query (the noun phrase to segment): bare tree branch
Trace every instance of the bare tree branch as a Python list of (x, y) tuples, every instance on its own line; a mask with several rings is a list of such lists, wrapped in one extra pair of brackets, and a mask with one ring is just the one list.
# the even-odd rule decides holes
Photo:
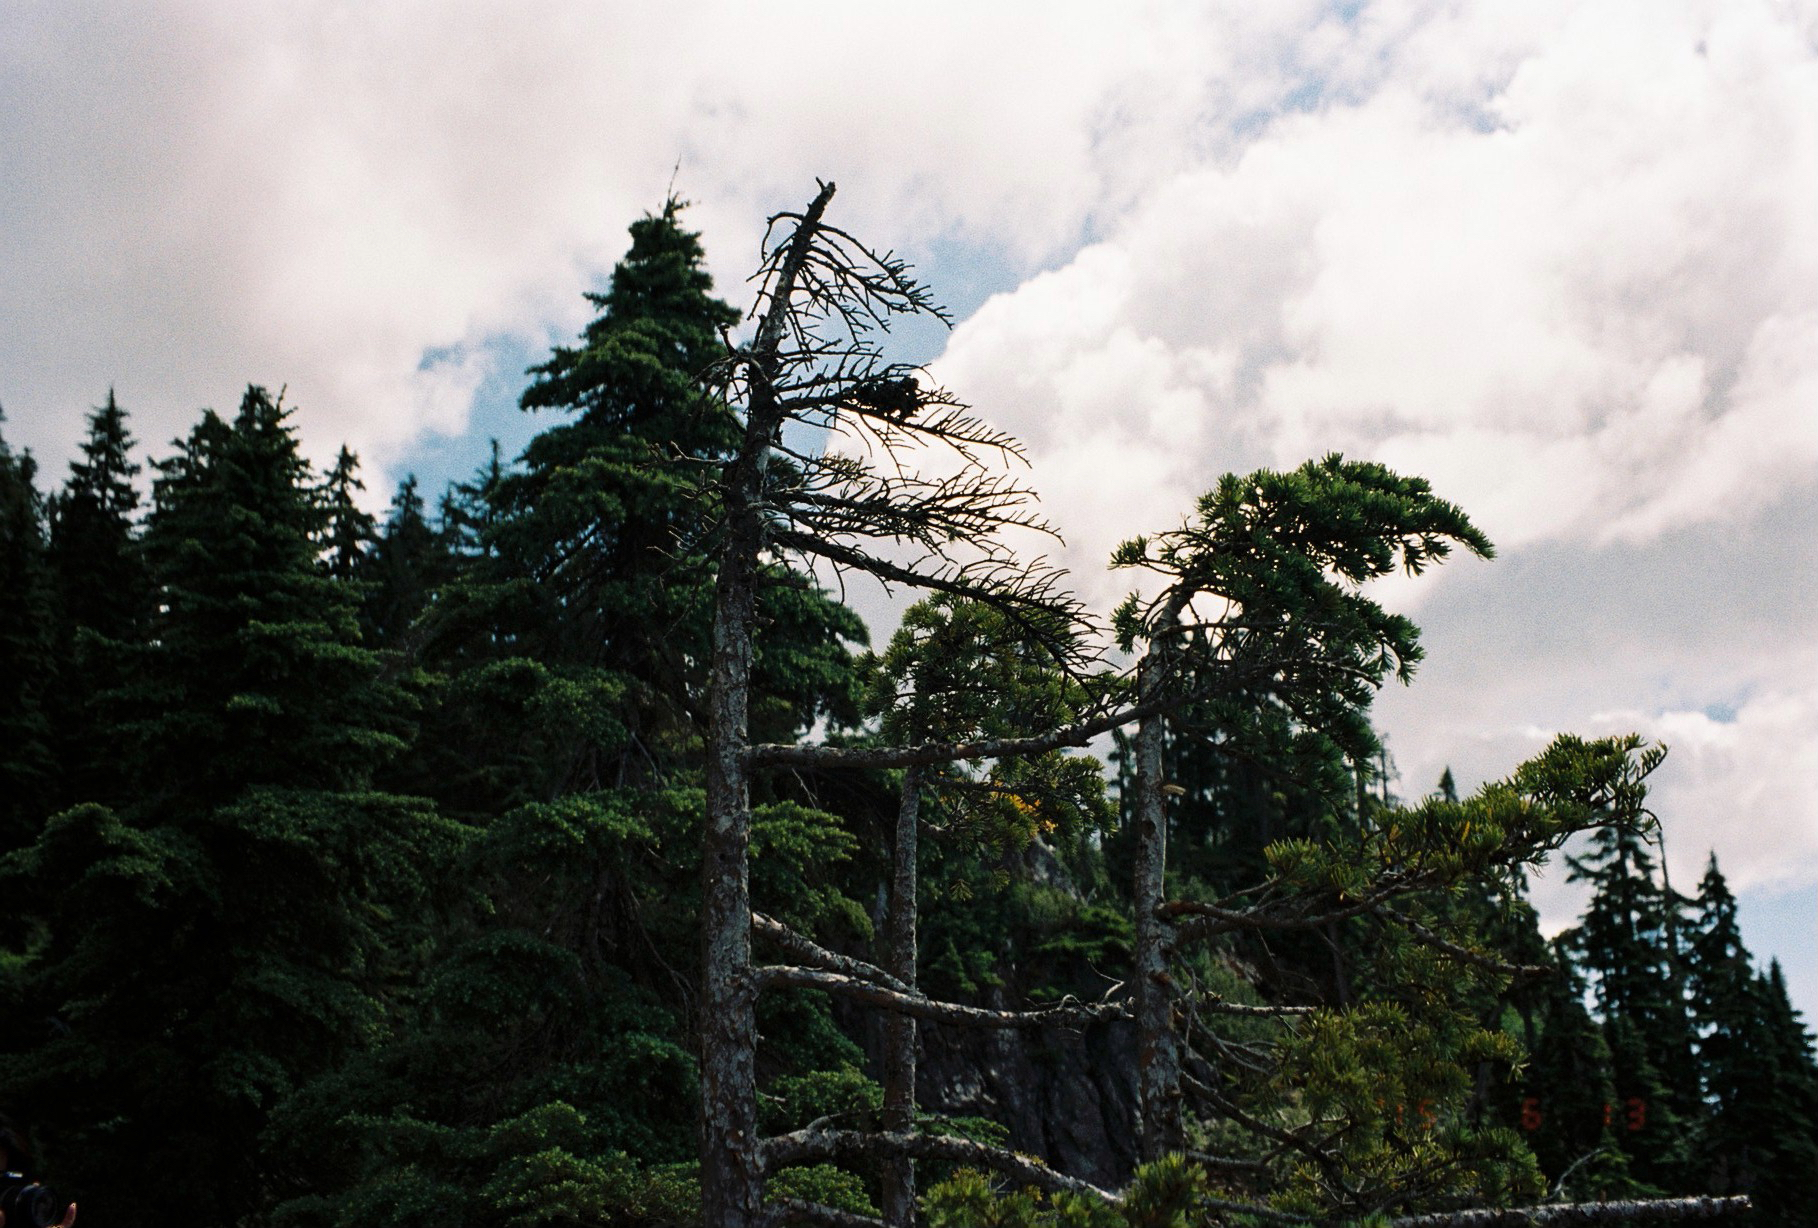
[(1091, 1004), (1066, 1001), (1053, 1006), (1025, 1011), (998, 1011), (932, 999), (918, 993), (899, 991), (875, 982), (829, 971), (793, 966), (766, 966), (755, 970), (760, 988), (785, 987), (816, 989), (922, 1019), (961, 1027), (1020, 1028), (1070, 1024), (1077, 1025), (1130, 1016), (1129, 1004), (1119, 1001)]
[(1252, 1005), (1225, 1001), (1221, 996), (1207, 993), (1194, 996), (1183, 996), (1183, 1000), (1190, 1001), (1194, 1009), (1216, 1014), (1252, 1018), (1276, 1018), (1309, 1015), (1319, 1008), (1308, 1006), (1290, 1006)]
[(829, 950), (780, 922), (763, 914), (754, 912), (752, 918), (754, 932), (769, 938), (790, 954), (808, 963), (861, 980), (868, 981), (901, 993), (915, 993), (910, 986), (873, 964)]

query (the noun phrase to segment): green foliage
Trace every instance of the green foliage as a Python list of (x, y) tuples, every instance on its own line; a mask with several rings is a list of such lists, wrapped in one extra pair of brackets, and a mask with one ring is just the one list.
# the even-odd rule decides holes
[(988, 1176), (976, 1170), (964, 1169), (929, 1190), (921, 1206), (930, 1228), (1123, 1228), (1125, 1222), (1109, 1205), (1083, 1196), (1064, 1193), (1049, 1196), (1033, 1189), (1000, 1190)]
[[(231, 1219), (257, 1203), (270, 1176), (256, 1143), (276, 1104), (371, 1041), (387, 1024), (387, 990), (414, 965), (435, 866), (462, 838), (421, 801), (371, 790), (375, 769), (403, 745), (408, 705), (357, 638), (357, 595), (316, 565), (320, 508), (282, 411), (259, 389), (250, 389), (232, 425), (209, 413), (160, 475), (144, 549), (162, 600), (144, 644), (118, 646), (130, 662), (129, 685), (94, 734), (114, 747), (132, 799), (117, 810), (81, 805), (49, 821), (32, 846), (5, 859), (7, 884), (59, 883), (37, 906), (44, 934), (9, 986), (25, 1017), (58, 1021), (49, 1037), (11, 1036), (0, 1075), (13, 1101), (83, 1163), (75, 1186), (104, 1219), (129, 1214), (147, 1224)], [(159, 1178), (180, 1168), (192, 1178), (179, 1186)]]

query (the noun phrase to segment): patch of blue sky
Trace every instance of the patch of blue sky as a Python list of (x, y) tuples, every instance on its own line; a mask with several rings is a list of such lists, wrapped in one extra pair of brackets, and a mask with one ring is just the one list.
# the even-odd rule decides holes
[(1809, 884), (1779, 888), (1763, 887), (1737, 892), (1738, 921), (1746, 943), (1764, 972), (1770, 959), (1778, 959), (1785, 977), (1790, 1001), (1803, 1016), (1808, 1031), (1818, 1027), (1818, 885)]
[(528, 382), (526, 369), (548, 358), (548, 344), (535, 344), (521, 335), (506, 334), (488, 338), (478, 346), (433, 347), (425, 351), (417, 369), (427, 371), (444, 364), (460, 364), (474, 356), (476, 348), (483, 352), (485, 375), (474, 394), (464, 431), (454, 434), (424, 434), (389, 467), (396, 481), (414, 472), (424, 499), (433, 508), (449, 485), (468, 481), (488, 462), (492, 440), (497, 440), (503, 460), (514, 460), (534, 436), (552, 422), (548, 410), (532, 414), (519, 408), (518, 399)]

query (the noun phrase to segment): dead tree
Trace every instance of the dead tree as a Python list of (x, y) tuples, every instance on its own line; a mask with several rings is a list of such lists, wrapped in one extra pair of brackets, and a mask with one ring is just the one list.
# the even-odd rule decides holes
[[(703, 866), (702, 1173), (706, 1221), (718, 1228), (748, 1228), (763, 1217), (763, 1151), (757, 1131), (755, 994), (764, 986), (810, 986), (881, 1005), (895, 1013), (986, 1026), (1041, 1026), (1063, 1019), (1096, 1017), (1091, 1010), (992, 1012), (931, 1001), (915, 992), (900, 963), (913, 944), (913, 912), (901, 908), (888, 970), (835, 965), (754, 967), (748, 871), (751, 772), (783, 763), (906, 767), (1078, 746), (1129, 719), (1128, 713), (1100, 711), (1065, 727), (1011, 736), (863, 751), (750, 745), (748, 712), (756, 581), (766, 561), (780, 556), (986, 604), (1047, 650), (1061, 669), (1084, 669), (1074, 629), (1080, 610), (1043, 561), (1021, 561), (1001, 538), (1008, 528), (1047, 530), (1031, 510), (1031, 495), (993, 465), (1020, 457), (1017, 445), (911, 367), (885, 358), (878, 338), (900, 314), (942, 314), (895, 256), (875, 252), (823, 218), (834, 187), (824, 183), (805, 211), (773, 217), (759, 274), (750, 343), (732, 347), (709, 382), (743, 422), (743, 442), (722, 469), (714, 557), (717, 562)], [(797, 953), (814, 946), (801, 934), (777, 937)], [(890, 1121), (905, 1119), (900, 1073)]]

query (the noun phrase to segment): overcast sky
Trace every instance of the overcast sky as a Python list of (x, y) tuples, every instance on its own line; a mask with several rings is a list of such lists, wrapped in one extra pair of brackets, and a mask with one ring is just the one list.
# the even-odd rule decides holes
[[(1028, 443), (1033, 473), (1082, 594), (1107, 610), (1128, 582), (1102, 568), (1116, 540), (1173, 524), (1222, 471), (1294, 464), (1332, 450), (1425, 475), (1491, 534), (1501, 554), (1382, 591), (1424, 626), (1429, 662), (1379, 707), (1406, 794), (1424, 793), (1449, 763), (1464, 785), (1505, 774), (1558, 731), (1638, 731), (1672, 746), (1655, 793), (1675, 886), (1691, 890), (1711, 849), (1740, 895), (1753, 950), (1784, 960), (1809, 1022), (1818, 1008), (1818, 165), (1818, 3), (1756, 0), (1529, 3), (721, 4), (198, 3), (89, 6), (9, 0), (0, 10), (0, 398), (7, 436), (60, 480), (86, 410), (114, 386), (142, 441), (161, 456), (204, 404), (231, 410), (246, 382), (286, 385), (308, 451), (324, 460), (345, 440), (364, 457), (376, 506), (406, 470), (441, 479), (479, 464), (488, 434), (519, 444), (531, 428), (512, 409), (525, 365), (577, 331), (633, 220), (677, 185), (725, 294), (739, 302), (766, 214), (806, 203), (817, 176), (839, 181), (835, 221), (909, 257), (960, 316), (951, 336), (919, 339), (943, 381)], [(1577, 902), (1557, 866), (1536, 887), (1549, 927), (1568, 924)]]

